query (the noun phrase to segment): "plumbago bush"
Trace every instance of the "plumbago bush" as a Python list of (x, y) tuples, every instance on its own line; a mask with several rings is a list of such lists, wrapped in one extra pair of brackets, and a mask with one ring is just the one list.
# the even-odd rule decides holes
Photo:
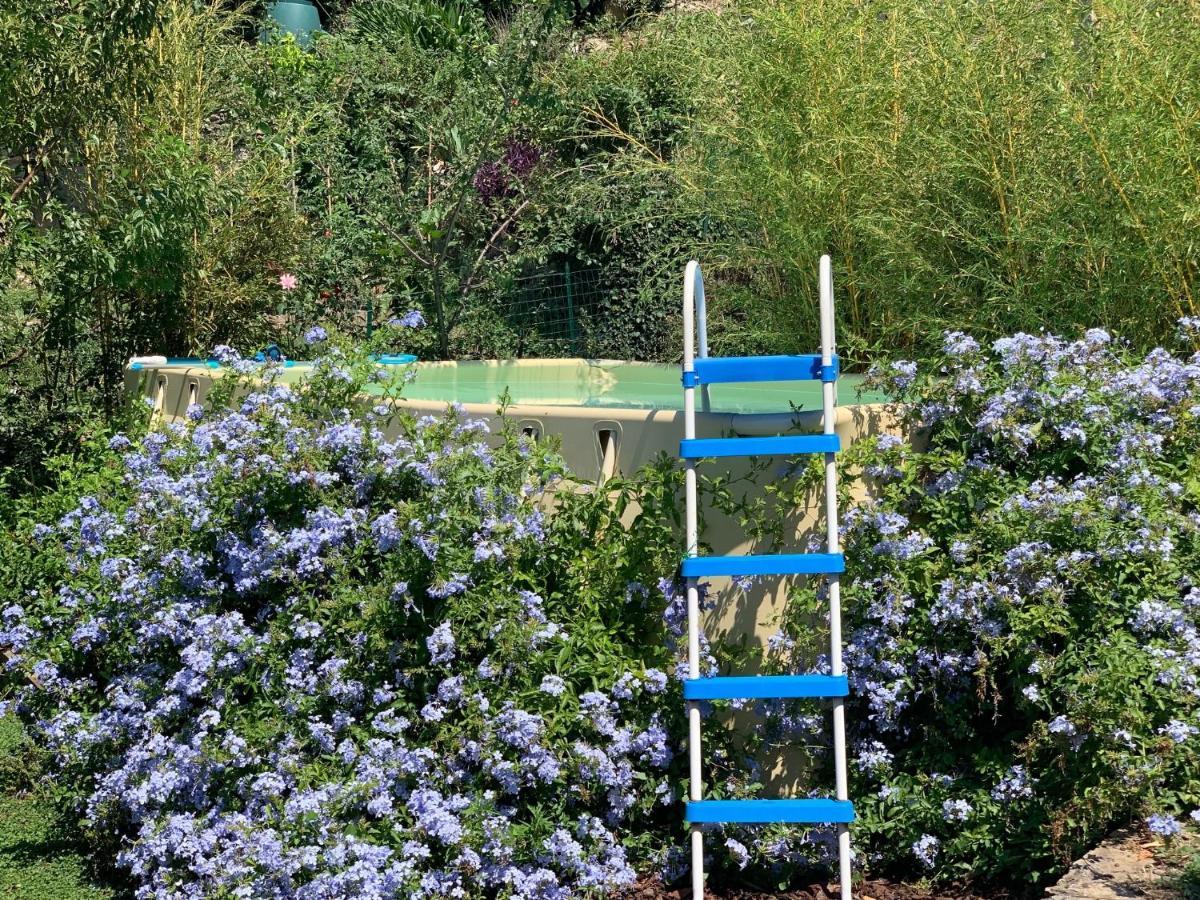
[[(935, 879), (1042, 883), (1117, 824), (1143, 820), (1153, 834), (1170, 837), (1200, 815), (1200, 357), (1176, 355), (1161, 349), (1139, 357), (1098, 329), (1075, 341), (1019, 334), (985, 349), (963, 333), (947, 334), (942, 355), (920, 366), (902, 361), (879, 368), (874, 375), (906, 405), (910, 440), (887, 435), (860, 442), (844, 454), (843, 483), (867, 477), (872, 495), (847, 512), (843, 533), (849, 575), (844, 589), (852, 787), (860, 818), (853, 832), (862, 865), (897, 872), (923, 871)], [(803, 594), (772, 646), (780, 668), (800, 668), (814, 649), (803, 637), (826, 608), (823, 594)], [(797, 720), (797, 731), (810, 741), (820, 739), (824, 718)]]
[[(497, 435), (456, 412), (415, 420), (387, 401), (396, 389), (369, 360), (333, 347), (303, 385), (285, 384), (284, 370), (222, 353), (232, 374), (185, 423), (118, 436), (63, 472), (57, 492), (10, 507), (0, 550), (0, 647), (6, 703), (50, 752), (49, 773), (102, 856), (113, 861), (139, 897), (565, 897), (609, 894), (647, 870), (681, 873), (678, 791), (683, 785), (680, 640), (687, 615), (671, 573), (678, 562), (676, 475), (667, 463), (595, 493), (571, 486), (555, 453), (506, 430)], [(846, 649), (857, 865), (873, 872), (1037, 886), (1115, 825), (1136, 820), (1168, 839), (1188, 825), (1200, 806), (1200, 359), (1157, 350), (1143, 357), (1096, 330), (1077, 341), (1019, 335), (985, 349), (963, 334), (949, 334), (939, 359), (880, 367), (874, 377), (905, 403), (909, 439), (886, 435), (858, 442), (843, 453)], [(808, 701), (761, 704), (762, 725), (733, 744), (731, 730), (705, 729), (710, 796), (762, 796), (766, 754), (802, 744), (815, 755), (801, 782), (828, 786), (828, 715)], [(745, 882), (780, 884), (828, 863), (834, 845), (827, 830), (729, 827), (708, 834), (714, 872)], [(769, 649), (769, 671), (822, 669), (824, 595), (818, 588), (799, 590)], [(790, 509), (820, 484), (819, 465), (767, 486)], [(736, 651), (706, 646), (705, 671), (716, 672)], [(865, 477), (868, 498), (852, 502), (848, 486)]]
[(667, 466), (593, 493), (561, 486), (562, 467), (555, 454), (507, 430), (497, 436), (451, 409), (441, 417), (413, 419), (386, 402), (365, 409), (360, 391), (389, 394), (370, 362), (332, 349), (306, 384), (289, 387), (280, 368), (222, 357), (233, 370), (208, 408), (193, 407), (186, 422), (111, 441), (65, 475), (60, 491), (22, 510), (5, 538), (1, 642), (9, 704), (53, 754), (51, 773), (97, 846), (125, 872), (137, 897), (563, 897), (606, 892), (634, 880), (634, 864), (656, 861), (666, 830), (676, 831), (682, 704), (674, 677), (680, 614), (674, 585), (655, 576), (675, 568), (674, 477)]

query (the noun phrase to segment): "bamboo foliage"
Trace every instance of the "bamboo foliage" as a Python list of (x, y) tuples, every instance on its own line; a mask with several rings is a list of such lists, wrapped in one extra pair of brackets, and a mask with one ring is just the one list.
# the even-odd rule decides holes
[(704, 40), (697, 71), (707, 84), (681, 184), (699, 184), (714, 214), (730, 224), (722, 255), (741, 277), (754, 280), (760, 314), (731, 310), (731, 326), (752, 320), (763, 333), (739, 337), (777, 346), (810, 345), (816, 329), (813, 259), (832, 251), (848, 301), (843, 305), (847, 340), (864, 356), (872, 347), (910, 348), (936, 341), (942, 328), (969, 328), (988, 336), (1013, 331), (1108, 326), (1142, 345), (1162, 340), (1177, 317), (1197, 314), (1197, 216), (1200, 206), (1200, 4), (1149, 4), (1127, 1), (1073, 4), (1012, 0), (929, 4), (920, 0), (848, 4), (834, 0), (763, 0), (671, 39), (683, 43)]

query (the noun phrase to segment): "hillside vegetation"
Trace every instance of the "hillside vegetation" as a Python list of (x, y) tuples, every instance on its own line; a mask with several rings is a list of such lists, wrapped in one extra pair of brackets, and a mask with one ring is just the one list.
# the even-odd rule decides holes
[(132, 353), (203, 354), (219, 342), (253, 349), (272, 341), (299, 355), (303, 332), (320, 321), (360, 334), (417, 305), (433, 326), (416, 350), (426, 357), (599, 356), (673, 360), (677, 350), (678, 277), (686, 258), (701, 257), (713, 279), (718, 350), (778, 351), (812, 347), (815, 337), (813, 265), (822, 251), (835, 257), (843, 342), (861, 363), (883, 350), (931, 351), (946, 326), (984, 335), (1109, 326), (1140, 346), (1161, 340), (1176, 317), (1195, 313), (1200, 166), (1200, 13), (1194, 3), (961, 3), (748, 0), (711, 11), (637, 7), (618, 22), (597, 5), (555, 6), (368, 0), (332, 5), (310, 50), (287, 39), (260, 43), (255, 9), (169, 0), (51, 4), (20, 0), (0, 15), (0, 74), (0, 379), (0, 464), (14, 464), (36, 481), (44, 451), (76, 448), (92, 413), (118, 414), (121, 366)]

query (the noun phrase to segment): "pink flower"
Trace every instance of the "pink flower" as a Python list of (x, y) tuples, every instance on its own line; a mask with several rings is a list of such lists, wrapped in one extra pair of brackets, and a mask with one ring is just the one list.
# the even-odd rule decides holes
[(279, 284), (282, 290), (287, 291), (295, 289), (298, 283), (296, 276), (290, 273), (282, 273), (279, 278)]

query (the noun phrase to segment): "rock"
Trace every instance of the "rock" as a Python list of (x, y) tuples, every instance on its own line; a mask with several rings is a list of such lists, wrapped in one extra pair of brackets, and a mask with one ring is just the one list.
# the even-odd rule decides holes
[(1056, 900), (1125, 900), (1130, 897), (1146, 900), (1163, 900), (1180, 897), (1178, 890), (1172, 887), (1169, 878), (1172, 870), (1151, 851), (1158, 844), (1148, 841), (1144, 832), (1136, 829), (1126, 829), (1116, 832), (1094, 849), (1076, 861), (1057, 883), (1047, 891), (1046, 897)]

